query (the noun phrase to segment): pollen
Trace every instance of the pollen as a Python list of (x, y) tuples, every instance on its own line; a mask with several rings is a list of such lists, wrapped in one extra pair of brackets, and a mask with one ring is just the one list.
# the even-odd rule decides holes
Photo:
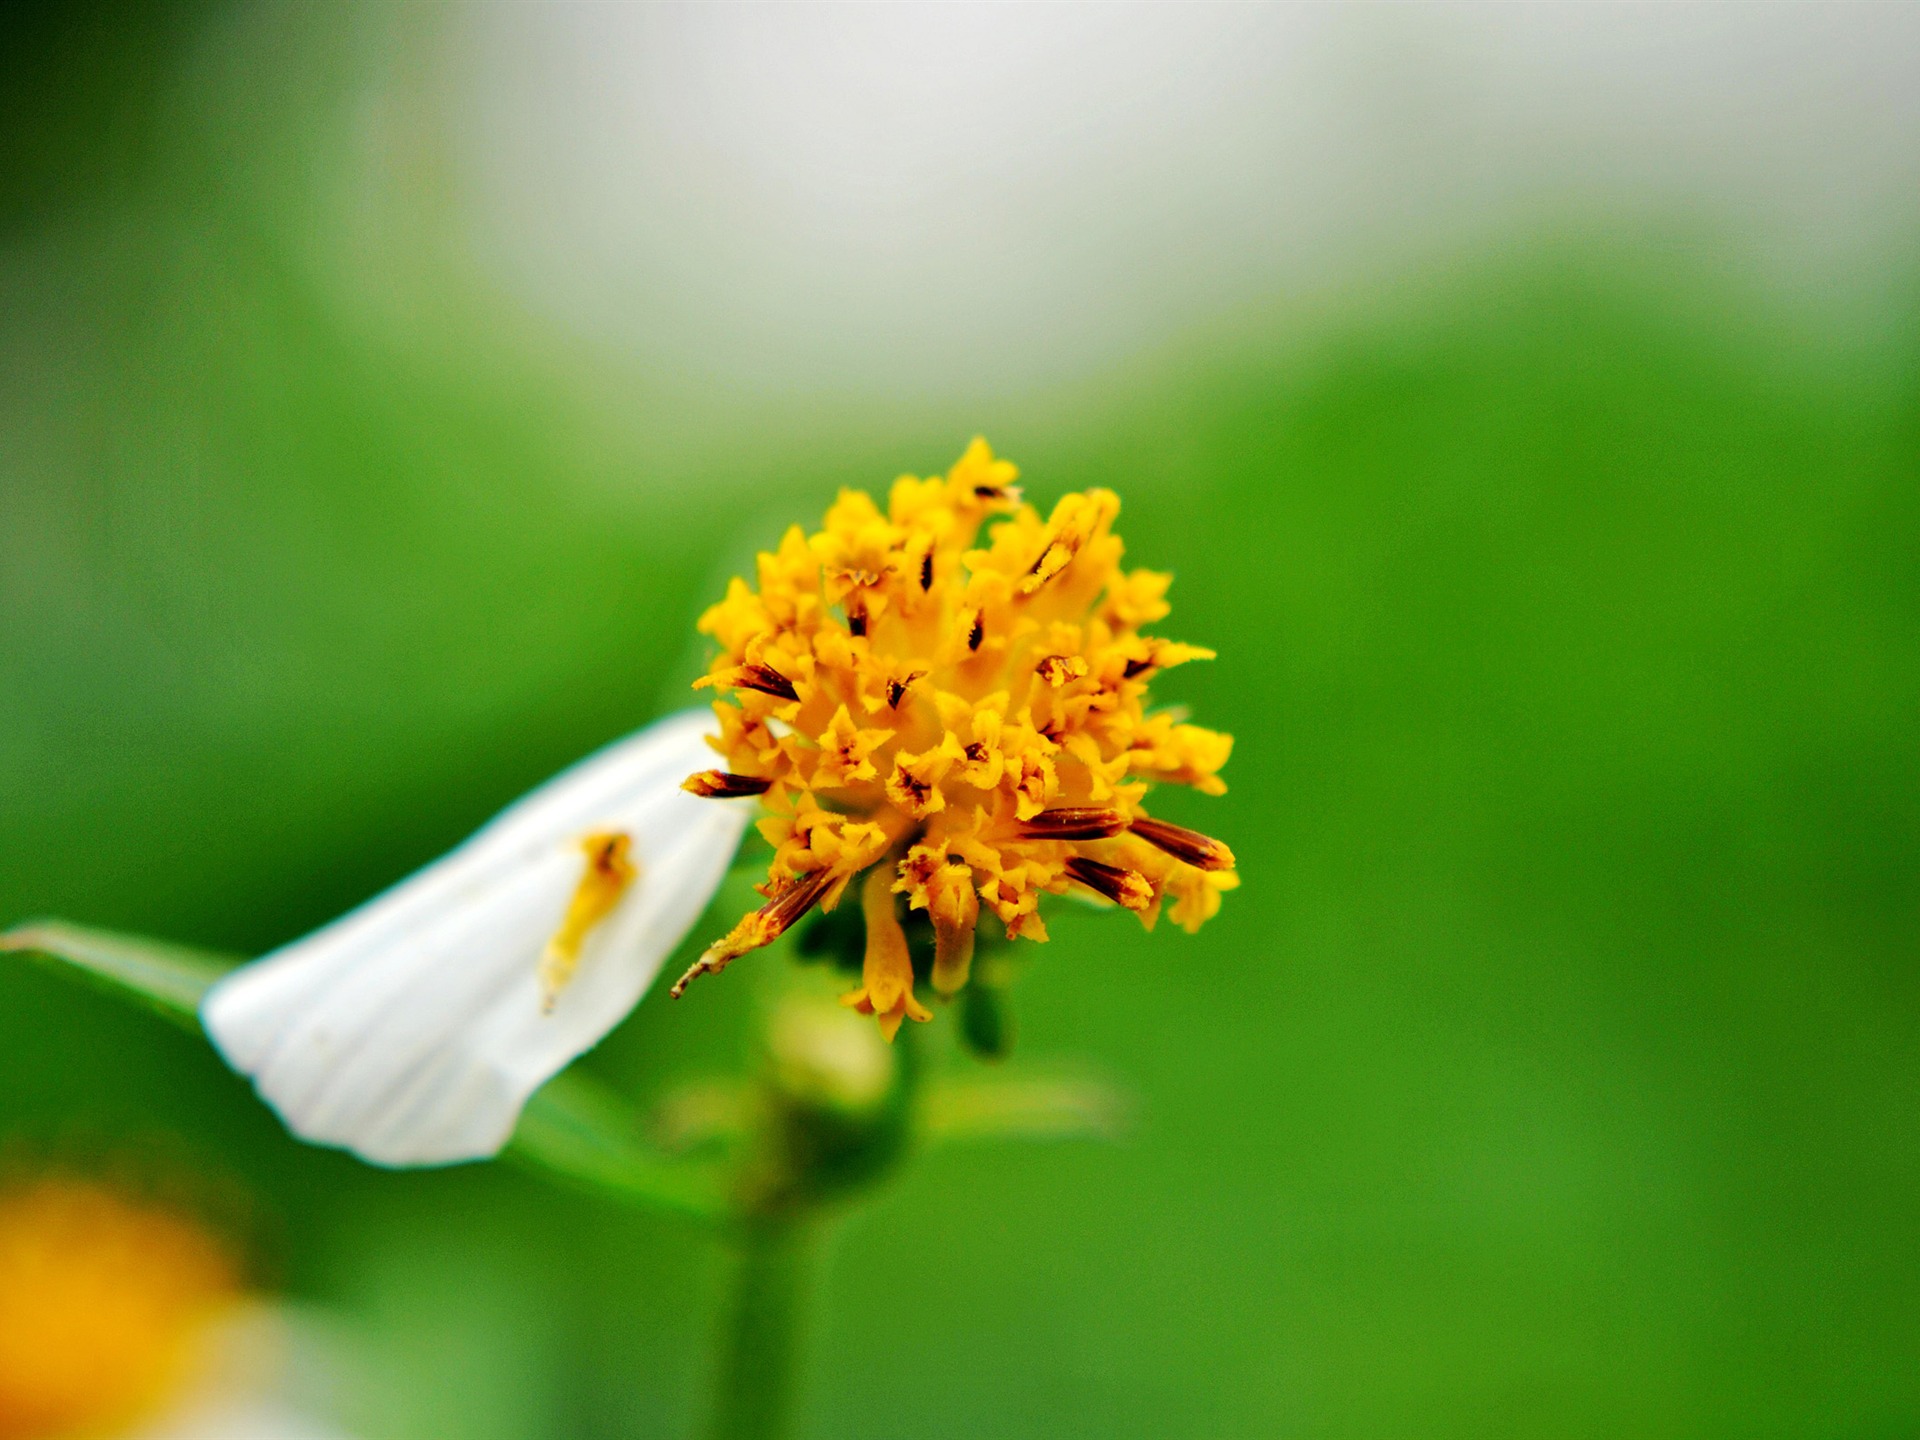
[[(595, 832), (580, 841), (585, 855), (585, 866), (560, 925), (544, 949), (539, 970), (545, 1012), (552, 1013), (559, 996), (575, 974), (586, 937), (610, 913), (637, 876), (637, 868), (631, 857), (631, 839), (625, 832)], [(685, 787), (700, 792), (693, 783), (708, 777), (696, 775)], [(723, 788), (703, 793), (716, 794), (725, 793)]]
[(1040, 898), (1070, 893), (1132, 912), (1150, 929), (1165, 907), (1189, 931), (1212, 916), (1238, 879), (1226, 844), (1149, 816), (1144, 805), (1155, 785), (1182, 785), (1217, 796), (1232, 738), (1152, 707), (1148, 686), (1163, 671), (1214, 652), (1143, 632), (1169, 615), (1167, 574), (1123, 568), (1116, 495), (1101, 488), (1064, 496), (1046, 517), (1021, 499), (1016, 468), (977, 439), (944, 477), (901, 477), (883, 509), (865, 493), (844, 490), (814, 535), (794, 526), (758, 563), (756, 585), (739, 578), (699, 622), (717, 649), (701, 687), (715, 688), (722, 768), (692, 777), (688, 790), (717, 798), (759, 794), (765, 813), (759, 831), (775, 848), (761, 906), (715, 943), (673, 989), (773, 940), (813, 908), (833, 909), (855, 879), (868, 937), (861, 985), (843, 1001), (876, 1019), (890, 1040), (905, 1019), (924, 1020), (898, 907), (926, 913), (935, 940), (931, 987), (948, 996), (967, 985), (976, 927), (988, 911), (1012, 939), (1046, 940)]
[(0, 1440), (120, 1432), (159, 1411), (189, 1380), (209, 1324), (239, 1297), (236, 1272), (225, 1250), (199, 1226), (175, 1214), (78, 1181), (42, 1180), (0, 1195)]

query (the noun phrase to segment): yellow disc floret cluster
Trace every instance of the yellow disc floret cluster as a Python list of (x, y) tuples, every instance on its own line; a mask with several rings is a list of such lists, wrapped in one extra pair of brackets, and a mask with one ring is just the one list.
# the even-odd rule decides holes
[(691, 777), (686, 788), (711, 797), (762, 796), (768, 814), (758, 828), (775, 849), (762, 905), (702, 957), (677, 986), (775, 938), (813, 907), (833, 908), (856, 876), (868, 932), (862, 983), (845, 1001), (876, 1017), (890, 1039), (904, 1018), (924, 1019), (894, 896), (929, 916), (935, 939), (932, 986), (947, 995), (966, 985), (980, 910), (991, 911), (1011, 938), (1047, 939), (1039, 897), (1079, 889), (1136, 912), (1150, 928), (1164, 906), (1190, 931), (1212, 915), (1237, 879), (1225, 844), (1148, 816), (1143, 802), (1154, 783), (1177, 783), (1218, 795), (1232, 738), (1147, 708), (1155, 673), (1213, 652), (1142, 633), (1167, 615), (1167, 574), (1122, 569), (1115, 494), (1099, 489), (1064, 496), (1046, 519), (1019, 499), (1014, 468), (977, 439), (945, 477), (898, 479), (883, 511), (865, 492), (843, 491), (814, 536), (792, 527), (776, 551), (759, 556), (757, 589), (738, 579), (699, 623), (719, 648), (701, 684), (728, 692), (715, 706), (725, 767)]

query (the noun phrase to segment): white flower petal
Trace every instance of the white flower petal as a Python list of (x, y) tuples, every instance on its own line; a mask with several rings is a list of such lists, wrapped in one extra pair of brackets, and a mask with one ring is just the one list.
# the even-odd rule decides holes
[[(503, 812), (461, 847), (343, 918), (233, 974), (215, 987), (202, 1006), (202, 1021), (218, 1049), (299, 1136), (393, 1166), (453, 1163), (493, 1155), (505, 1144), (529, 1095), (626, 1016), (703, 909), (725, 872), (752, 811), (747, 804), (696, 798), (678, 788), (688, 774), (711, 765), (709, 711), (672, 716), (578, 764)], [(539, 961), (585, 871), (584, 837), (611, 829), (628, 833), (638, 874), (612, 910), (586, 936), (577, 970), (546, 1013)]]

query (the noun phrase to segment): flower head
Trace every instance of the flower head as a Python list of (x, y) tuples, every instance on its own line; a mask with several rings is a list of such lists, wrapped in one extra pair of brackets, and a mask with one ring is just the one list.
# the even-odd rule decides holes
[(328, 1346), (291, 1309), (249, 1289), (233, 1239), (182, 1206), (128, 1186), (57, 1171), (11, 1177), (0, 1189), (0, 1440), (347, 1440), (341, 1432), (291, 1400), (303, 1372), (326, 1374)]
[(928, 916), (935, 938), (934, 989), (951, 994), (966, 985), (976, 925), (990, 911), (1011, 938), (1047, 939), (1040, 897), (1078, 890), (1133, 911), (1151, 928), (1165, 904), (1189, 931), (1217, 911), (1220, 893), (1237, 883), (1231, 852), (1219, 841), (1150, 817), (1143, 806), (1154, 783), (1178, 783), (1218, 795), (1231, 738), (1147, 708), (1150, 682), (1159, 671), (1214, 653), (1142, 632), (1168, 614), (1166, 574), (1121, 568), (1117, 497), (1102, 488), (1064, 496), (1046, 518), (1019, 498), (1015, 468), (977, 439), (945, 477), (898, 479), (883, 510), (863, 492), (843, 491), (816, 534), (790, 528), (775, 551), (759, 556), (757, 587), (737, 578), (699, 625), (719, 646), (703, 685), (725, 692), (715, 706), (724, 767), (692, 776), (686, 788), (705, 797), (763, 796), (760, 832), (775, 848), (761, 905), (711, 948), (674, 989), (775, 938), (815, 906), (833, 909), (857, 875), (868, 936), (861, 983), (845, 1002), (876, 1017), (890, 1038), (905, 1018), (925, 1019), (894, 897)]
[[(719, 646), (703, 685), (725, 692), (712, 711), (672, 715), (572, 768), (508, 809), (456, 850), (351, 913), (221, 980), (200, 1008), (213, 1043), (300, 1136), (388, 1165), (442, 1164), (491, 1156), (505, 1144), (530, 1094), (624, 1018), (712, 897), (759, 797), (761, 833), (775, 848), (761, 904), (674, 986), (775, 939), (814, 908), (834, 909), (855, 879), (867, 934), (860, 985), (844, 998), (892, 1036), (906, 1019), (925, 1020), (900, 907), (924, 914), (935, 940), (930, 982), (943, 995), (967, 986), (977, 925), (990, 914), (1011, 938), (1046, 939), (1039, 898), (1071, 891), (1196, 929), (1237, 881), (1226, 845), (1146, 814), (1151, 786), (1176, 782), (1218, 795), (1231, 740), (1146, 705), (1157, 672), (1212, 653), (1143, 632), (1167, 614), (1168, 575), (1121, 569), (1116, 497), (1103, 489), (1065, 496), (1046, 519), (1020, 501), (1014, 468), (977, 441), (945, 477), (896, 481), (884, 513), (866, 494), (844, 492), (811, 538), (796, 527), (700, 621)], [(690, 776), (712, 747), (725, 763)]]
[(223, 1246), (186, 1217), (83, 1182), (47, 1178), (0, 1195), (0, 1440), (57, 1435), (117, 1433), (163, 1409), (200, 1359), (211, 1325), (240, 1299), (237, 1271)]

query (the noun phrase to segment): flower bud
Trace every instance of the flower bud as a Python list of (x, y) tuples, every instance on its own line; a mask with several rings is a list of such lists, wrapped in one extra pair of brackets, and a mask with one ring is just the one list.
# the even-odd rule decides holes
[(869, 1114), (884, 1104), (898, 1069), (894, 1053), (872, 1026), (855, 1013), (829, 1001), (795, 996), (783, 1001), (769, 1025), (766, 1040), (769, 1079), (781, 1098), (802, 1108), (827, 1110), (844, 1115)]

